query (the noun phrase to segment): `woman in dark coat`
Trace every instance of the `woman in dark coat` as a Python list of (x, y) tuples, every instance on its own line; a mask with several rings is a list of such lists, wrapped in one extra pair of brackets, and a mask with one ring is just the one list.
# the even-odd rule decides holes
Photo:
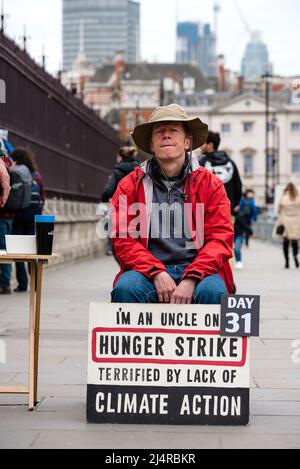
[[(117, 163), (113, 171), (113, 172), (109, 178), (101, 198), (101, 203), (109, 203), (117, 188), (120, 181), (134, 170), (138, 166), (140, 165), (139, 161), (136, 159), (137, 151), (135, 147), (122, 147), (119, 152), (117, 159)], [(108, 241), (106, 250), (106, 254), (110, 256), (114, 253), (112, 253), (111, 239), (108, 236)]]
[[(17, 148), (11, 155), (12, 159), (16, 162), (17, 165), (25, 165), (31, 173), (33, 182), (32, 183), (31, 202), (29, 206), (24, 209), (19, 210), (15, 212), (13, 224), (13, 229), (12, 233), (15, 235), (35, 235), (35, 215), (41, 215), (45, 201), (44, 182), (42, 177), (38, 170), (34, 157), (28, 150), (21, 148)], [(23, 292), (27, 291), (28, 285), (28, 278), (26, 268), (24, 263), (16, 263), (16, 273), (18, 284), (17, 288), (14, 290), (17, 292)]]
[(120, 181), (126, 176), (132, 172), (140, 163), (136, 158), (137, 152), (134, 147), (122, 147), (119, 152), (117, 159), (117, 163), (113, 171), (113, 172), (109, 178), (101, 198), (101, 202), (106, 203), (110, 201), (114, 194)]

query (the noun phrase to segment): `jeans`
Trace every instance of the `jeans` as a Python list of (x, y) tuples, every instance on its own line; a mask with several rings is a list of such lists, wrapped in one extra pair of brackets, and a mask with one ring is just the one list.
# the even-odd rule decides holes
[[(157, 293), (154, 284), (139, 272), (133, 271), (128, 271), (121, 275), (116, 284), (111, 294), (112, 302), (115, 303), (136, 303), (141, 304), (154, 303), (159, 303)], [(218, 274), (210, 276), (197, 283), (193, 298), (193, 304), (221, 304), (221, 295), (227, 295), (228, 293), (224, 282)], [(186, 268), (187, 267), (179, 266), (167, 266), (167, 270), (169, 274), (178, 286)]]
[[(35, 228), (34, 221), (26, 220), (22, 220), (14, 219), (12, 233), (15, 235), (35, 235)], [(18, 284), (18, 288), (23, 291), (27, 291), (28, 285), (28, 277), (25, 265), (25, 263), (18, 262), (16, 265), (16, 275)], [(28, 269), (30, 269), (30, 264), (28, 264)]]
[(242, 260), (242, 251), (241, 253), (243, 242), (243, 236), (241, 235), (235, 237), (234, 246), (234, 250), (236, 262), (241, 262)]
[[(6, 250), (5, 234), (6, 235), (10, 235), (12, 231), (12, 227), (13, 221), (12, 219), (1, 218), (0, 216), (0, 250)], [(10, 286), (12, 267), (10, 264), (0, 264), (0, 288), (6, 288), (10, 287)]]

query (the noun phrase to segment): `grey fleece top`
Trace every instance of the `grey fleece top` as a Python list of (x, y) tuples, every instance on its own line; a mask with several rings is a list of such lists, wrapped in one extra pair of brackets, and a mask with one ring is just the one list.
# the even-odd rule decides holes
[(156, 258), (166, 265), (177, 265), (186, 266), (193, 262), (197, 255), (197, 251), (191, 237), (184, 211), (184, 206), (186, 195), (184, 192), (184, 182), (189, 172), (188, 157), (181, 175), (177, 177), (166, 179), (155, 160), (150, 161), (147, 172), (153, 181), (153, 202), (150, 233), (148, 249)]

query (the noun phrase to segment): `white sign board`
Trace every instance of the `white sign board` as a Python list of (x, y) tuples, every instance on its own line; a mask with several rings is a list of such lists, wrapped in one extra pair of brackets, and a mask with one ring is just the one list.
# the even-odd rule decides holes
[(89, 422), (98, 423), (210, 425), (246, 425), (249, 419), (249, 339), (237, 337), (220, 337), (220, 306), (186, 305), (90, 304), (88, 368), (87, 416)]

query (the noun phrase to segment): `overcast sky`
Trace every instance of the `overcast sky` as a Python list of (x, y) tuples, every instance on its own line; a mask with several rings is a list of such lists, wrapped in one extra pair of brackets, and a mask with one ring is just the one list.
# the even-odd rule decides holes
[[(269, 46), (270, 60), (274, 65), (274, 73), (285, 75), (300, 75), (300, 56), (299, 52), (300, 34), (300, 0), (218, 0), (222, 8), (219, 17), (218, 52), (225, 54), (227, 67), (239, 72), (242, 57), (249, 37), (246, 26), (241, 17), (235, 4), (238, 4), (251, 30), (261, 30), (264, 42)], [(209, 22), (213, 22), (213, 10), (214, 0), (140, 0), (141, 8), (142, 58), (149, 61), (170, 62), (174, 61), (176, 40), (176, 19)], [(7, 20), (7, 32), (20, 44), (24, 23), (27, 28), (27, 34), (31, 37), (28, 48), (31, 54), (37, 61), (41, 60), (43, 44), (45, 45), (47, 60), (47, 69), (53, 73), (61, 67), (62, 60), (61, 45), (61, 38), (62, 0), (4, 0), (5, 11), (9, 16)]]

